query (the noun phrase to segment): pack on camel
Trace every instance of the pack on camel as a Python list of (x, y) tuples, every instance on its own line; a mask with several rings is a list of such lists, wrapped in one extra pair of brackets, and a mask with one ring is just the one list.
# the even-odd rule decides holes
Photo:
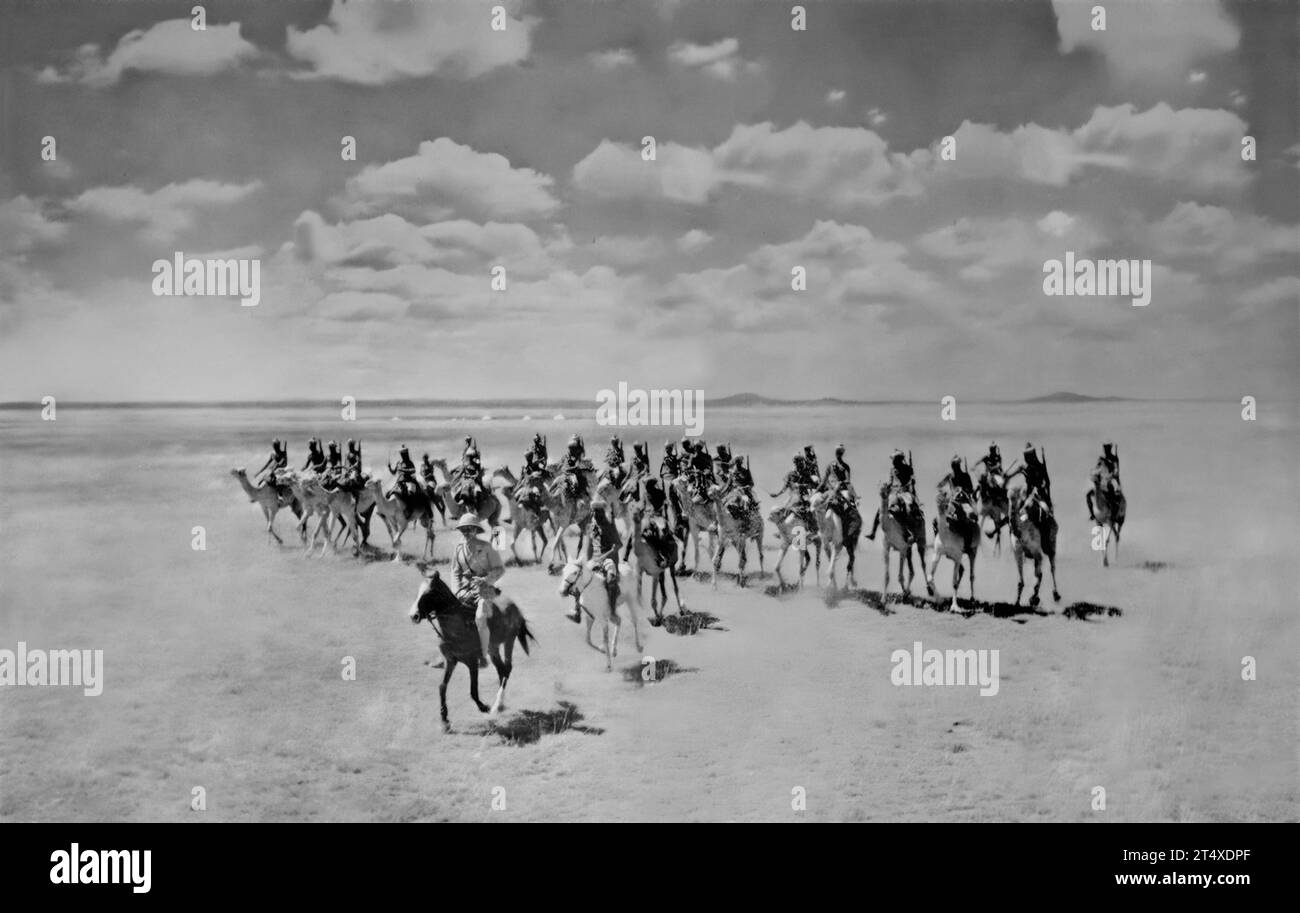
[(489, 620), (489, 656), (499, 676), (499, 687), (491, 709), (480, 700), (478, 688), (479, 662), (482, 650), (475, 620), (475, 608), (461, 603), (435, 570), (423, 579), (407, 615), (414, 624), (428, 620), (438, 637), (440, 650), (445, 660), (445, 671), (439, 689), (441, 718), (444, 730), (450, 729), (446, 695), (447, 686), (458, 663), (464, 663), (470, 672), (470, 697), (481, 712), (496, 714), (504, 707), (504, 693), (513, 668), (513, 651), (516, 641), (528, 653), (530, 639), (534, 640), (519, 606), (490, 584), (480, 584), (480, 594), (495, 601), (497, 608)]

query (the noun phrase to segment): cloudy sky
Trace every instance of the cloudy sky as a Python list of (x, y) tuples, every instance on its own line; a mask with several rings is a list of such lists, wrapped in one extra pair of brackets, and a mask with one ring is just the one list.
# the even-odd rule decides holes
[[(791, 3), (715, 0), (509, 2), (505, 31), (491, 29), (492, 1), (209, 2), (205, 32), (190, 28), (191, 2), (44, 2), (0, 5), (0, 401), (55, 396), (102, 399), (564, 396), (584, 399), (615, 385), (868, 398), (1016, 397), (1067, 389), (1096, 394), (1224, 397), (1293, 395), (1300, 382), (1300, 147), (1295, 2), (1195, 0), (1108, 2), (1105, 32), (1090, 28), (1092, 2), (810, 2), (806, 31), (791, 30)], [(176, 253), (260, 258), (262, 301), (153, 297), (151, 263)], [(1134, 309), (1127, 299), (1045, 297), (1042, 264), (1070, 249), (1079, 257), (1152, 259), (1152, 304)], [(507, 291), (489, 288), (494, 265), (506, 267)], [(791, 290), (793, 267), (807, 269), (807, 291)], [(356, 161), (341, 158), (342, 137), (356, 137)], [(644, 136), (656, 138), (656, 161), (641, 159)], [(56, 161), (41, 158), (45, 136), (56, 138)], [(955, 139), (955, 161), (939, 156), (944, 136)], [(1241, 158), (1244, 137), (1255, 138), (1256, 161)]]

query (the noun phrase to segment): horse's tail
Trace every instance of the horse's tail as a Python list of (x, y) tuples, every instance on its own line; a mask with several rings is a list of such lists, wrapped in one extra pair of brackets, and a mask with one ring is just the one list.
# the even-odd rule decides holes
[(517, 632), (517, 636), (519, 644), (524, 651), (526, 655), (530, 653), (529, 646), (530, 639), (536, 643), (536, 638), (532, 634), (527, 625), (526, 621), (521, 614), (519, 627)]

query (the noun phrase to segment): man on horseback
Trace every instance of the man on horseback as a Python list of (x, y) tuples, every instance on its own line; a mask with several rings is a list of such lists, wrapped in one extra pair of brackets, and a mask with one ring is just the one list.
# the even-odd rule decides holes
[[(1096, 523), (1094, 496), (1096, 492), (1101, 492), (1108, 500), (1112, 500), (1112, 489), (1119, 487), (1119, 459), (1113, 442), (1104, 442), (1103, 451), (1097, 462), (1091, 475), (1092, 486), (1086, 494), (1086, 498), (1090, 519)], [(1114, 504), (1107, 504), (1113, 514)]]
[[(909, 501), (903, 496), (910, 495), (912, 499), (910, 503), (914, 506), (916, 495), (913, 466), (902, 451), (895, 449), (891, 455), (891, 468), (889, 481), (882, 487), (882, 494), (888, 493), (887, 510), (899, 523), (906, 541), (909, 545), (914, 541), (909, 521)], [(881, 520), (880, 510), (877, 509), (871, 530), (866, 536), (873, 541)]]
[(407, 446), (403, 445), (399, 451), (399, 459), (396, 465), (388, 464), (389, 471), (396, 476), (394, 483), (384, 497), (391, 497), (395, 492), (408, 497), (419, 491), (416, 479), (416, 467), (411, 458)]
[(480, 667), (486, 667), (489, 661), (490, 639), (489, 620), (496, 607), (492, 597), (486, 593), (504, 575), (505, 569), (501, 556), (484, 537), (488, 526), (471, 513), (465, 513), (458, 522), (456, 529), (465, 537), (457, 547), (452, 563), (455, 594), (462, 603), (475, 608), (475, 620), (481, 647)]

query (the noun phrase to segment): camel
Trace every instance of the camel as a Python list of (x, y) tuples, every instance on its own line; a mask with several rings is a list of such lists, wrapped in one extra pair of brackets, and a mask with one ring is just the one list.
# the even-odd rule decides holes
[(732, 491), (724, 500), (720, 486), (714, 485), (710, 491), (717, 531), (717, 545), (713, 555), (712, 587), (716, 589), (723, 554), (728, 543), (734, 544), (739, 554), (738, 563), (738, 586), (744, 588), (747, 559), (747, 545), (750, 540), (756, 540), (761, 575), (765, 574), (763, 546), (764, 521), (756, 499), (748, 492), (748, 504), (742, 507), (739, 502), (739, 496), (746, 494), (741, 490)]
[[(323, 555), (327, 544), (337, 548), (337, 542), (333, 541), (331, 526), (336, 517), (344, 528), (360, 526), (356, 508), (356, 500), (351, 493), (340, 489), (327, 490), (313, 473), (302, 477), (294, 476), (290, 483), (297, 498), (304, 505), (304, 513), (299, 526), (305, 547), (304, 557), (309, 557), (314, 550), (317, 540), (321, 539), (321, 554)], [(306, 535), (306, 526), (309, 516), (318, 517), (309, 542)], [(359, 551), (361, 538), (357, 536), (355, 552)]]
[(465, 663), (470, 673), (470, 695), (480, 712), (496, 715), (504, 706), (504, 693), (513, 667), (513, 650), (516, 640), (527, 655), (530, 639), (535, 640), (518, 606), (489, 584), (479, 583), (481, 595), (494, 600), (497, 607), (489, 619), (489, 656), (499, 676), (499, 687), (491, 709), (480, 700), (478, 690), (479, 661), (482, 649), (475, 621), (475, 609), (460, 602), (435, 570), (423, 580), (407, 615), (414, 624), (428, 620), (439, 638), (439, 648), (445, 660), (445, 671), (439, 689), (441, 717), (444, 731), (450, 731), (446, 694), (447, 685), (458, 663)]
[[(900, 493), (904, 503), (904, 513), (908, 518), (906, 527), (889, 510), (889, 487), (881, 488), (880, 505), (880, 527), (883, 537), (884, 582), (882, 586), (881, 596), (883, 601), (888, 589), (890, 552), (896, 550), (899, 554), (898, 581), (904, 594), (909, 595), (915, 572), (912, 560), (912, 547), (916, 548), (924, 572), (926, 544), (926, 532), (923, 514), (913, 495), (907, 492)], [(904, 584), (903, 574), (904, 564), (907, 569), (907, 580)], [(908, 533), (912, 539), (909, 544)]]
[[(509, 549), (516, 562), (520, 563), (516, 548), (517, 541), (525, 530), (529, 533), (536, 564), (540, 562), (549, 542), (545, 526), (550, 519), (549, 494), (544, 485), (530, 485), (524, 493), (522, 500), (516, 498), (514, 493), (519, 483), (507, 466), (502, 466), (492, 474), (489, 484), (491, 488), (505, 498), (509, 511), (509, 521), (514, 530)], [(538, 542), (539, 535), (542, 543), (539, 549)]]
[(302, 508), (296, 500), (286, 498), (267, 479), (255, 487), (249, 482), (245, 467), (230, 470), (230, 474), (236, 478), (251, 502), (258, 504), (267, 523), (266, 530), (269, 537), (274, 538), (277, 543), (283, 544), (283, 541), (273, 528), (274, 517), (282, 507), (289, 507), (297, 517), (302, 517)]
[(581, 554), (586, 537), (587, 528), (592, 518), (590, 496), (573, 496), (561, 476), (552, 486), (550, 493), (551, 505), (549, 509), (554, 535), (551, 557), (548, 563), (548, 571), (554, 573), (561, 564), (568, 564), (568, 548), (564, 537), (568, 530), (574, 526), (578, 527), (579, 537), (575, 555)]
[[(450, 500), (460, 506), (461, 513), (472, 513), (488, 523), (491, 528), (500, 525), (501, 517), (502, 502), (491, 489), (490, 485), (484, 484), (472, 503), (467, 502), (462, 491), (456, 491)], [(459, 472), (453, 478), (459, 488)]]
[(442, 521), (444, 526), (448, 525), (447, 512), (447, 505), (453, 501), (450, 481), (451, 477), (446, 460), (441, 458), (430, 459), (429, 463), (442, 473), (442, 481), (435, 481), (425, 486), (431, 502), (442, 516)]
[(693, 563), (695, 572), (700, 569), (699, 557), (700, 539), (701, 532), (709, 535), (708, 552), (711, 558), (717, 547), (716, 538), (717, 530), (715, 509), (710, 502), (700, 503), (696, 502), (689, 482), (684, 475), (674, 478), (673, 485), (683, 514), (673, 526), (685, 528), (686, 534), (676, 574), (686, 574), (685, 546), (688, 540), (693, 546)]
[(432, 519), (432, 507), (422, 490), (413, 496), (395, 493), (391, 496), (385, 496), (379, 481), (371, 479), (366, 486), (374, 500), (375, 510), (382, 517), (389, 532), (394, 550), (393, 561), (402, 560), (401, 539), (405, 531), (413, 522), (424, 526), (426, 533), (423, 554), (425, 558), (432, 557), (434, 538)]
[[(679, 543), (670, 530), (666, 518), (653, 514), (648, 515), (645, 507), (637, 507), (631, 514), (632, 527), (629, 536), (629, 545), (637, 560), (637, 596), (641, 597), (642, 576), (649, 576), (651, 580), (651, 608), (657, 620), (662, 621), (663, 615), (660, 607), (667, 604), (666, 586), (664, 580), (665, 573), (669, 576), (673, 584), (678, 614), (684, 614), (685, 606), (680, 596), (675, 570)], [(644, 534), (647, 526), (653, 531), (649, 537)]]
[(846, 586), (856, 586), (855, 571), (856, 550), (862, 527), (861, 517), (855, 506), (850, 506), (843, 517), (833, 506), (835, 494), (825, 491), (818, 491), (809, 501), (818, 525), (818, 543), (816, 579), (820, 584), (820, 560), (823, 549), (829, 559), (829, 573), (832, 590), (839, 589), (835, 577), (835, 567), (841, 553), (847, 554)]
[(936, 518), (931, 522), (935, 537), (932, 554), (926, 572), (926, 584), (929, 595), (934, 596), (934, 575), (941, 558), (949, 558), (954, 564), (952, 585), (953, 591), (950, 612), (960, 612), (957, 593), (963, 574), (962, 557), (966, 556), (970, 571), (970, 598), (974, 600), (975, 565), (979, 547), (981, 530), (980, 519), (971, 504), (961, 505), (963, 519), (953, 521), (948, 518), (952, 492), (945, 486), (939, 490), (936, 503)]
[[(601, 577), (596, 572), (600, 560), (590, 560), (582, 563), (569, 562), (563, 568), (559, 593), (562, 597), (576, 597), (580, 608), (587, 617), (586, 632), (587, 645), (606, 655), (606, 672), (612, 671), (612, 659), (617, 656), (617, 639), (621, 624), (615, 605), (611, 605), (608, 592)], [(643, 649), (639, 631), (637, 613), (640, 608), (639, 598), (636, 592), (634, 573), (627, 564), (621, 564), (619, 571), (619, 593), (616, 601), (626, 607), (632, 626), (636, 650), (640, 653)], [(591, 641), (592, 627), (598, 618), (604, 625), (601, 648)]]
[(1018, 606), (1024, 587), (1023, 563), (1026, 555), (1033, 561), (1036, 578), (1036, 583), (1030, 601), (1032, 608), (1040, 605), (1039, 592), (1042, 582), (1042, 560), (1045, 555), (1048, 559), (1052, 577), (1053, 599), (1058, 602), (1061, 598), (1057, 588), (1055, 561), (1057, 526), (1055, 519), (1035, 498), (1026, 500), (1024, 490), (1018, 487), (1010, 493), (1010, 522), (1013, 535), (1013, 548), (1019, 577), (1016, 600)]
[(809, 541), (813, 542), (819, 565), (821, 544), (819, 529), (809, 530), (804, 522), (792, 511), (784, 507), (778, 507), (770, 512), (768, 518), (775, 526), (777, 535), (781, 543), (781, 550), (775, 565), (775, 571), (780, 584), (785, 587), (785, 581), (781, 573), (781, 566), (787, 552), (793, 547), (800, 555), (799, 577), (797, 587), (802, 588), (804, 576), (813, 559), (809, 549)]
[(622, 499), (622, 486), (616, 485), (609, 475), (612, 467), (607, 467), (596, 477), (594, 488), (588, 487), (595, 492), (595, 497), (606, 501), (609, 506), (608, 513), (610, 520), (616, 524), (622, 520), (624, 532), (630, 532), (631, 526), (630, 513), (627, 502)]
[(1115, 546), (1115, 554), (1118, 559), (1121, 530), (1126, 518), (1126, 499), (1123, 493), (1118, 476), (1110, 473), (1102, 473), (1097, 478), (1092, 489), (1087, 492), (1086, 501), (1090, 514), (1094, 518), (1095, 528), (1099, 528), (1103, 537), (1103, 566), (1109, 566), (1109, 543), (1113, 539)]
[(1002, 529), (1009, 523), (1009, 506), (1005, 473), (998, 472), (982, 475), (978, 488), (979, 510), (979, 521), (982, 529), (986, 520), (992, 521), (993, 526), (992, 530), (984, 530), (987, 537), (994, 540), (994, 555), (1000, 555), (1002, 544)]

